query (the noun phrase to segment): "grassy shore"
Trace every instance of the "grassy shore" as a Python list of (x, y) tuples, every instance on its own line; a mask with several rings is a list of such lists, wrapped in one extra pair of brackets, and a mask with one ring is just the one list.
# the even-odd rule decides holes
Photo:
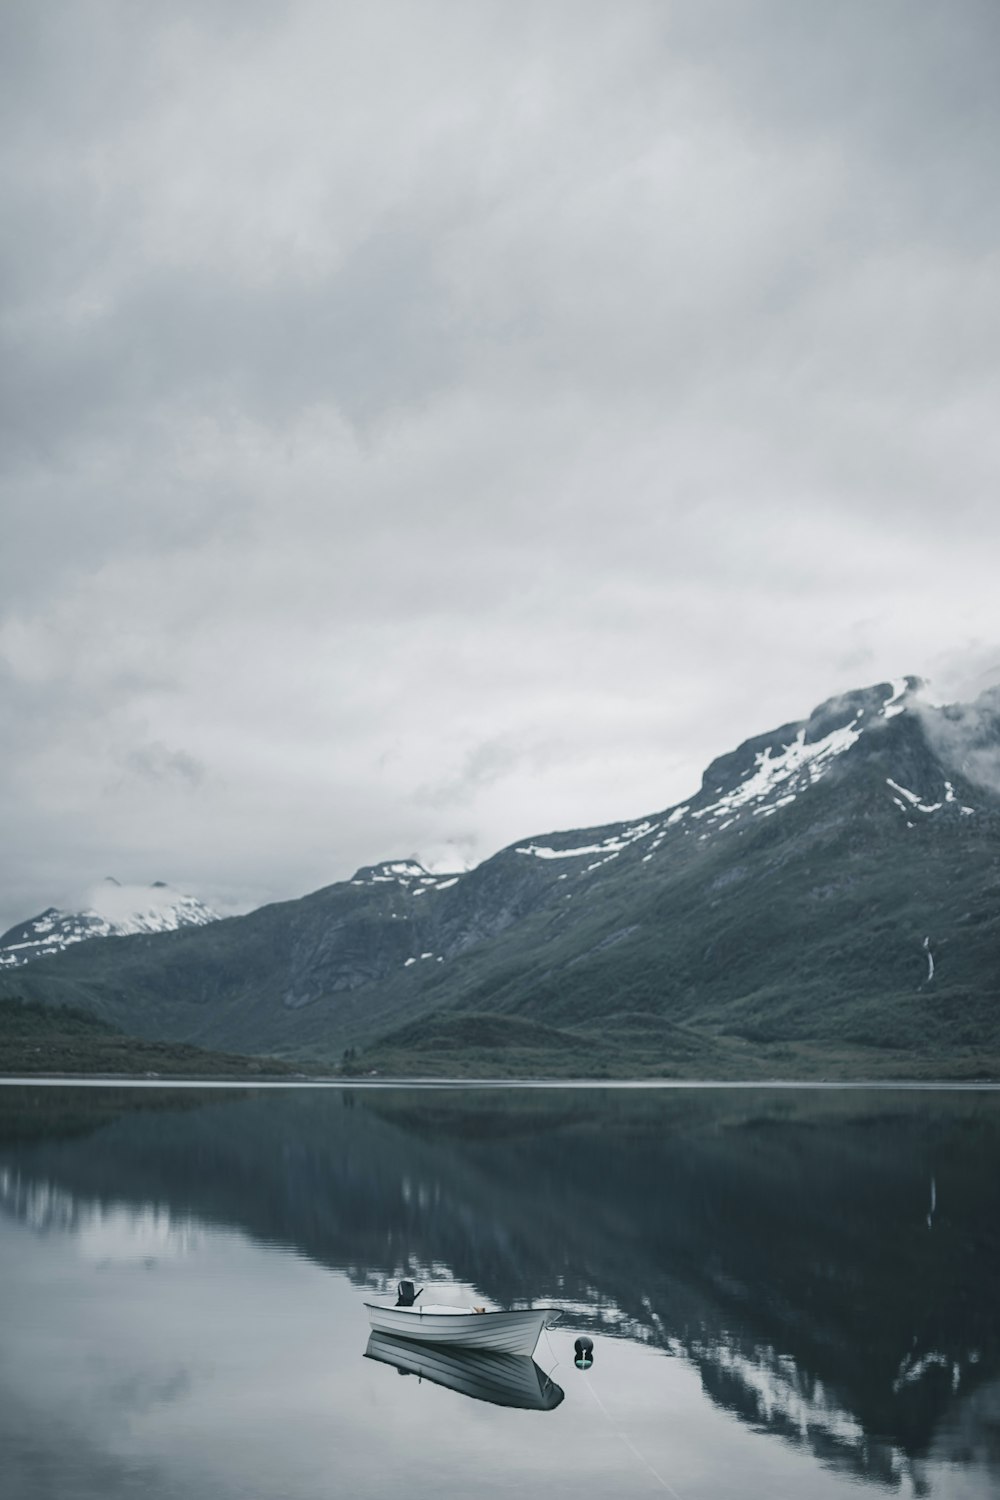
[(302, 1071), (299, 1065), (272, 1058), (209, 1051), (187, 1044), (136, 1039), (79, 1009), (47, 1007), (17, 998), (0, 1001), (0, 1073), (14, 1076), (51, 1075), (121, 1078), (148, 1077), (214, 1079), (252, 1079), (267, 1076), (288, 1078)]

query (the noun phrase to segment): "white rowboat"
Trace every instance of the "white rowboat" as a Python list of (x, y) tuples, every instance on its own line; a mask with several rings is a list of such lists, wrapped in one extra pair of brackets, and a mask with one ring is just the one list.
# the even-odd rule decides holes
[(367, 1302), (372, 1330), (418, 1342), (448, 1345), (520, 1355), (532, 1356), (549, 1310), (523, 1310), (476, 1313), (470, 1310), (440, 1305), (401, 1307)]

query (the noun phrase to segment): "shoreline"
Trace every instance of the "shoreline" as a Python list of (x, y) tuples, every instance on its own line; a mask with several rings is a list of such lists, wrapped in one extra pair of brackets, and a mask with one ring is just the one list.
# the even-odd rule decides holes
[(749, 1079), (745, 1080), (691, 1079), (496, 1078), (410, 1077), (349, 1078), (342, 1077), (233, 1079), (229, 1077), (174, 1077), (150, 1078), (127, 1074), (41, 1074), (37, 1075), (0, 1075), (0, 1087), (119, 1087), (161, 1089), (218, 1089), (263, 1090), (336, 1089), (369, 1090), (412, 1088), (432, 1090), (480, 1089), (625, 1090), (760, 1090), (807, 1091), (1000, 1092), (1000, 1080), (901, 1079), (829, 1080)]

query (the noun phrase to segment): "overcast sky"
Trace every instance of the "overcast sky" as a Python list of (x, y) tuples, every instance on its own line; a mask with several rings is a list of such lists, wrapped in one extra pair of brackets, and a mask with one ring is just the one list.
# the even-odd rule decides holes
[(308, 891), (389, 855), (475, 862), (516, 837), (655, 811), (694, 790), (707, 759), (843, 690), (907, 672), (929, 676), (942, 697), (968, 697), (999, 678), (1000, 194), (997, 190), (1000, 11), (994, 0), (839, 1), (587, 0), (196, 0), (6, 0), (0, 10), (2, 313), (0, 929), (113, 873), (124, 881), (165, 879), (230, 910)]

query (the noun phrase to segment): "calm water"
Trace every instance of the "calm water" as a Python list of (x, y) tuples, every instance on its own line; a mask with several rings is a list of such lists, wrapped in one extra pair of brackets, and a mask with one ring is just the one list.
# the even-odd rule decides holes
[[(221, 1092), (24, 1087), (0, 1087), (0, 1490), (6, 1500), (141, 1497), (388, 1497), (548, 1496), (831, 1497), (877, 1492), (977, 1499), (1000, 1492), (1000, 1095), (983, 1093), (527, 1090)], [(536, 1352), (544, 1410), (492, 1405), (369, 1356), (365, 1295), (390, 1290), (401, 1275), (494, 1305), (532, 1301), (566, 1308), (563, 1326), (543, 1335)], [(574, 1369), (573, 1340), (582, 1331), (595, 1340), (593, 1369)]]

